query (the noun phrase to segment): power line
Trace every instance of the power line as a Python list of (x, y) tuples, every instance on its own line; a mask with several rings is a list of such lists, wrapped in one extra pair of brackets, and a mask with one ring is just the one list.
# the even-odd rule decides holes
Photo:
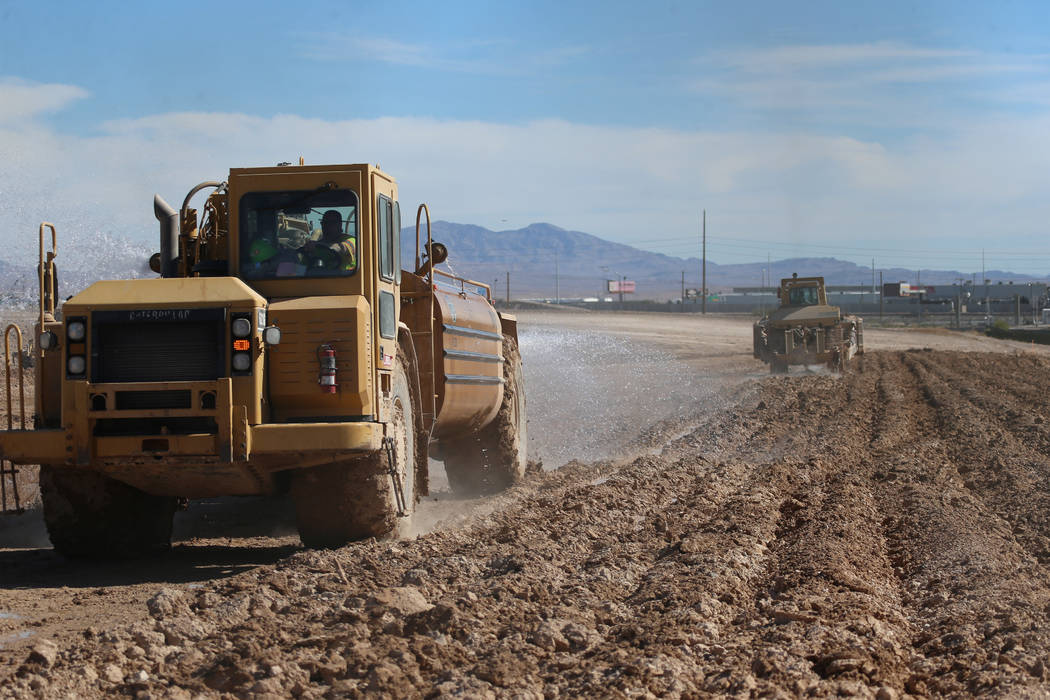
[[(803, 243), (780, 240), (776, 241), (728, 236), (713, 238), (708, 243), (712, 245), (727, 243), (739, 247), (760, 247), (764, 250), (769, 247), (778, 248), (812, 248), (843, 251), (907, 253), (945, 255), (945, 249), (903, 248), (899, 246), (891, 248), (868, 246), (851, 246), (836, 244), (812, 243)], [(645, 241), (646, 249), (658, 248), (669, 249), (687, 247), (696, 241), (691, 236), (671, 237), (673, 238), (649, 239)], [(1031, 250), (998, 250), (996, 255), (1031, 257)], [(980, 250), (964, 250), (954, 249), (953, 253), (976, 256), (982, 255)], [(668, 245), (651, 246), (650, 243), (673, 243), (681, 241), (682, 246)]]

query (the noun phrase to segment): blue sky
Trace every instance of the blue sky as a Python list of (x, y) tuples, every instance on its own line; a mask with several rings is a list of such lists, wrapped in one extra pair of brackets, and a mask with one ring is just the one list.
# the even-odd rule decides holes
[(1050, 205), (1045, 181), (1050, 152), (1050, 4), (1036, 2), (720, 3), (682, 2), (359, 4), (346, 2), (254, 3), (35, 3), (0, 1), (0, 244), (47, 217), (75, 235), (102, 231), (153, 240), (150, 196), (154, 190), (176, 203), (195, 182), (220, 177), (231, 166), (268, 164), (302, 155), (310, 162), (378, 162), (398, 178), (406, 210), (426, 199), (438, 218), (507, 230), (541, 220), (673, 255), (694, 255), (700, 208), (708, 208), (710, 258), (722, 263), (822, 254), (891, 266), (979, 269), (982, 248), (990, 266), (1041, 275), (1050, 273), (1050, 253), (1043, 252)]

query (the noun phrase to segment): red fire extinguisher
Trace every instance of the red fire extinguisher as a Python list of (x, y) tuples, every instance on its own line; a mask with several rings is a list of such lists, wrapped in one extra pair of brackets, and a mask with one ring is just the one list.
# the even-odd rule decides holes
[(323, 344), (318, 348), (319, 368), (319, 384), (323, 392), (333, 394), (337, 392), (338, 386), (336, 379), (336, 353), (334, 347), (329, 344)]

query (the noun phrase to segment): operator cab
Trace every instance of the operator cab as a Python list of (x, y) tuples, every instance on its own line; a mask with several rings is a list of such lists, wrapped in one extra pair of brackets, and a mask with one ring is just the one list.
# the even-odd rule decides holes
[(240, 199), (240, 275), (245, 281), (294, 277), (350, 277), (357, 271), (357, 253), (359, 249), (358, 198), (354, 190), (322, 187), (318, 190), (302, 191), (249, 192)]
[(781, 305), (785, 307), (801, 307), (826, 305), (827, 301), (823, 277), (817, 277), (799, 278), (795, 272), (792, 277), (782, 279), (778, 295)]
[(795, 306), (801, 306), (816, 305), (819, 303), (818, 294), (818, 288), (815, 286), (797, 286), (789, 289), (788, 301), (788, 305)]

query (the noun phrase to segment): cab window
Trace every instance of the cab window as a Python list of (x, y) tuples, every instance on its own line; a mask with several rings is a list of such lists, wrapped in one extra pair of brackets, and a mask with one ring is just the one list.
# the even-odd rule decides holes
[(380, 194), (377, 201), (378, 221), (379, 255), (379, 266), (381, 278), (390, 281), (394, 281), (395, 265), (395, 255), (393, 209), (392, 200)]
[(358, 198), (352, 190), (344, 189), (247, 193), (241, 198), (239, 206), (240, 277), (248, 280), (293, 277), (344, 277), (354, 275), (358, 265)]
[(794, 287), (789, 290), (789, 301), (790, 305), (797, 306), (814, 305), (818, 304), (818, 296), (816, 287)]

